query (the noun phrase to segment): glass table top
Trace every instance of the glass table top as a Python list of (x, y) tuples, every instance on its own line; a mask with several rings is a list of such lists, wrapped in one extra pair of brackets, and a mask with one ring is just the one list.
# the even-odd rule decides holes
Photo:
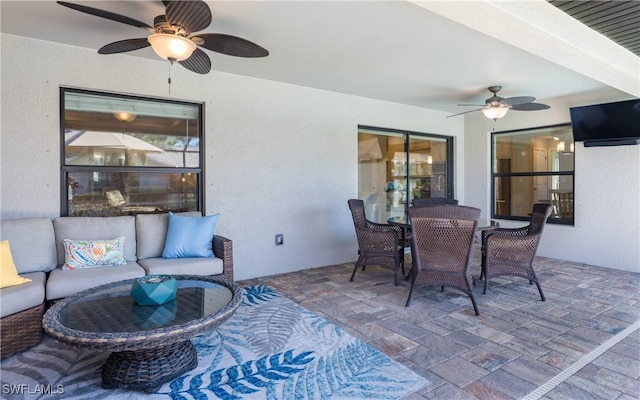
[(66, 327), (77, 331), (107, 333), (127, 333), (145, 331), (182, 325), (211, 316), (219, 311), (231, 302), (233, 295), (232, 290), (225, 286), (212, 282), (193, 279), (178, 279), (176, 299), (161, 305), (143, 306), (138, 305), (130, 295), (132, 280), (113, 285), (107, 285), (69, 302), (61, 308), (58, 317), (60, 323)]
[[(479, 219), (477, 225), (477, 230), (484, 230), (495, 229), (499, 227), (499, 223), (497, 221), (493, 220)], [(410, 223), (406, 216), (396, 216), (388, 218), (388, 223), (393, 224), (409, 227)]]

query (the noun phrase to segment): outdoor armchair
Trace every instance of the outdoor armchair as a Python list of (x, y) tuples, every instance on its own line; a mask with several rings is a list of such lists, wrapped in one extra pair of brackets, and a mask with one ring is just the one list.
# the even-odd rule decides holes
[(480, 315), (472, 291), (472, 279), (469, 267), (473, 250), (474, 237), (480, 210), (476, 208), (453, 205), (442, 205), (435, 207), (409, 207), (409, 214), (412, 232), (411, 239), (412, 244), (413, 266), (410, 273), (411, 277), (411, 285), (406, 304), (409, 307), (414, 288), (421, 286), (441, 286), (443, 291), (445, 286), (455, 288), (467, 294), (470, 298), (476, 315)]
[(365, 265), (377, 265), (394, 271), (394, 283), (397, 287), (397, 270), (401, 268), (404, 275), (404, 249), (402, 237), (402, 227), (394, 225), (376, 223), (366, 219), (364, 203), (361, 199), (349, 199), (348, 203), (352, 216), (359, 248), (359, 256), (352, 273), (350, 281), (353, 281), (357, 270), (360, 266), (364, 271)]
[(487, 231), (483, 238), (483, 258), (482, 262), (484, 279), (484, 294), (486, 294), (489, 279), (501, 276), (514, 276), (528, 279), (531, 283), (535, 282), (542, 301), (546, 301), (538, 279), (533, 268), (533, 263), (545, 224), (552, 211), (552, 205), (544, 203), (537, 203), (533, 207), (530, 224), (524, 227), (515, 229), (503, 228)]

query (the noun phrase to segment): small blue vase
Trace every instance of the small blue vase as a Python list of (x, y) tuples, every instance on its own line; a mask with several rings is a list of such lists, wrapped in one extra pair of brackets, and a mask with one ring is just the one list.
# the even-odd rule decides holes
[(177, 281), (171, 275), (150, 275), (144, 277), (135, 279), (131, 289), (131, 295), (136, 303), (139, 305), (147, 306), (160, 305), (166, 303), (175, 299), (177, 290)]

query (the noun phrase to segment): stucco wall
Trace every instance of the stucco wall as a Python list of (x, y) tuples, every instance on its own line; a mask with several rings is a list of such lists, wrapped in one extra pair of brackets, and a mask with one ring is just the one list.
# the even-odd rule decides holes
[[(600, 147), (585, 148), (582, 143), (575, 143), (575, 226), (546, 225), (538, 255), (628, 271), (640, 272), (640, 146)], [(483, 117), (481, 113), (474, 113), (465, 117), (465, 156), (468, 165), (465, 170), (467, 202), (484, 210), (490, 210), (490, 131), (502, 131), (570, 122), (569, 107), (625, 100), (628, 96), (612, 89), (603, 92), (544, 101), (551, 106), (550, 110), (531, 112), (510, 112), (502, 119), (494, 122)], [(517, 221), (501, 221), (501, 225), (511, 227), (523, 225)]]
[[(204, 76), (189, 72), (177, 64), (171, 68), (171, 98), (205, 102), (206, 154), (206, 213), (222, 213), (216, 231), (233, 240), (237, 280), (356, 260), (356, 241), (346, 199), (357, 196), (357, 124), (456, 136), (456, 194), (464, 200), (463, 119), (446, 119), (445, 113), (229, 74), (212, 72)], [(67, 86), (169, 98), (168, 63), (124, 55), (101, 56), (92, 50), (1, 34), (1, 58), (0, 217), (6, 219), (40, 216), (56, 217), (60, 209), (60, 163), (59, 86)], [(284, 233), (284, 245), (276, 247), (273, 240), (276, 233)]]
[[(176, 65), (171, 68), (171, 97), (167, 83), (169, 64), (125, 55), (101, 56), (90, 50), (1, 34), (0, 217), (4, 219), (38, 216), (54, 217), (60, 214), (60, 187), (59, 86), (66, 86), (206, 102), (206, 213), (221, 212), (218, 232), (233, 239), (237, 279), (244, 279), (355, 260), (356, 243), (346, 200), (357, 195), (357, 124), (455, 136), (456, 196), (463, 204), (480, 207), (485, 218), (489, 209), (489, 134), (494, 123), (475, 112), (463, 118), (447, 118), (445, 113), (234, 75), (213, 72), (204, 76), (193, 74)], [(640, 146), (586, 149), (576, 145), (576, 226), (548, 226), (538, 254), (545, 256), (632, 271), (640, 272)], [(497, 131), (569, 122), (569, 106), (625, 99), (618, 91), (543, 102), (553, 105), (551, 110), (527, 113), (511, 112), (494, 126)], [(285, 234), (285, 246), (274, 246), (274, 233)], [(503, 226), (520, 225), (505, 220)]]

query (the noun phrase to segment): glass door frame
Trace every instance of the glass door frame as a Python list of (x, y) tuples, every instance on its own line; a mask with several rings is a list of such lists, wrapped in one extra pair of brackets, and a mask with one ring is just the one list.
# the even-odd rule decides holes
[[(364, 125), (358, 125), (358, 134), (363, 133), (379, 134), (383, 136), (397, 137), (401, 137), (404, 143), (403, 147), (406, 172), (405, 170), (404, 186), (408, 186), (409, 179), (411, 179), (409, 165), (411, 154), (411, 141), (416, 139), (421, 140), (425, 140), (436, 139), (437, 141), (446, 143), (445, 152), (445, 159), (443, 163), (439, 164), (440, 168), (444, 167), (444, 171), (445, 180), (444, 197), (449, 198), (454, 198), (454, 137), (444, 135), (396, 129), (383, 128)], [(407, 195), (402, 198), (402, 203), (404, 208), (405, 215), (411, 202), (411, 196)], [(390, 161), (391, 159), (388, 155), (386, 160)], [(387, 222), (385, 221), (375, 221), (378, 222)]]

